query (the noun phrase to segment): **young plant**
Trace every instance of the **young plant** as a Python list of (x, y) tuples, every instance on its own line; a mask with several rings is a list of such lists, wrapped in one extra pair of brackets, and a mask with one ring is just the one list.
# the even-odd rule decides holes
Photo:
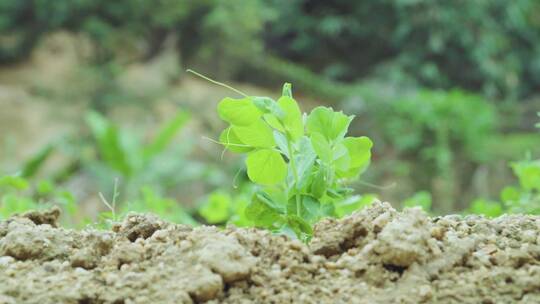
[(249, 179), (259, 187), (245, 210), (245, 217), (257, 226), (289, 234), (293, 233), (300, 239), (308, 242), (312, 235), (312, 225), (322, 217), (337, 216), (336, 205), (348, 198), (353, 190), (346, 185), (358, 178), (370, 162), (372, 142), (368, 137), (346, 137), (349, 125), (354, 117), (321, 106), (313, 109), (309, 115), (303, 114), (292, 95), (291, 84), (285, 82), (281, 98), (276, 101), (267, 97), (248, 96), (236, 90), (245, 97), (239, 99), (225, 98), (217, 106), (219, 117), (230, 125), (221, 133), (219, 141), (230, 151), (247, 155), (245, 162)]

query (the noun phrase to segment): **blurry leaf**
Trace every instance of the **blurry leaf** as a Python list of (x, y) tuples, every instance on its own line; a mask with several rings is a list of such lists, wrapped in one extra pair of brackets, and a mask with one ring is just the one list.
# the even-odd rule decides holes
[(13, 188), (16, 190), (24, 190), (28, 189), (29, 185), (28, 181), (25, 178), (17, 176), (13, 176), (7, 175), (8, 176), (4, 176), (0, 177), (0, 187), (8, 187)]
[(476, 199), (471, 205), (469, 209), (470, 212), (474, 214), (479, 214), (484, 215), (488, 217), (496, 217), (502, 215), (503, 211), (502, 207), (499, 203), (495, 202), (488, 201), (483, 199)]
[(314, 176), (313, 179), (311, 186), (310, 192), (314, 197), (319, 198), (323, 197), (326, 193), (328, 181), (327, 172), (321, 167), (319, 167)]
[(506, 186), (501, 192), (500, 197), (503, 202), (514, 202), (519, 200), (520, 198), (520, 192), (517, 188), (509, 186)]
[(376, 199), (376, 196), (372, 194), (366, 194), (361, 196), (357, 195), (348, 198), (344, 200), (338, 201), (335, 205), (335, 213), (338, 218), (351, 214), (356, 211), (371, 205)]
[(304, 242), (308, 242), (312, 239), (313, 231), (310, 224), (300, 217), (296, 215), (288, 215), (287, 218), (287, 223), (289, 227), (293, 230), (298, 238)]
[(49, 144), (36, 153), (31, 159), (24, 164), (21, 174), (22, 177), (29, 178), (35, 175), (43, 165), (48, 158), (54, 150), (54, 146), (51, 144)]
[(260, 227), (271, 228), (275, 228), (280, 223), (281, 217), (281, 212), (279, 208), (267, 197), (261, 194), (254, 195), (250, 204), (246, 207), (245, 212), (246, 218), (254, 222), (256, 226)]
[[(30, 210), (34, 210), (41, 209), (39, 205), (35, 201), (28, 197), (12, 194), (7, 194), (2, 196), (0, 202), (0, 218), (6, 218), (15, 214), (19, 214)], [(42, 204), (41, 206), (44, 207), (48, 205)]]
[(264, 149), (253, 152), (250, 152), (246, 160), (247, 174), (251, 181), (263, 185), (271, 185), (283, 182), (287, 174), (287, 166), (280, 153), (276, 151), (268, 149)]
[(403, 207), (409, 208), (416, 207), (420, 207), (426, 212), (431, 212), (432, 200), (431, 194), (429, 192), (425, 191), (421, 191), (416, 193), (411, 197), (407, 199), (403, 202)]
[(298, 215), (308, 222), (315, 222), (321, 215), (321, 207), (320, 203), (316, 198), (306, 195), (301, 195), (299, 199), (300, 205), (297, 210), (297, 205), (296, 196), (291, 197), (288, 202), (287, 207), (287, 214), (297, 214), (298, 210), (301, 213)]
[(133, 169), (128, 160), (128, 153), (134, 153), (134, 151), (126, 151), (122, 145), (121, 140), (121, 136), (116, 127), (111, 124), (100, 114), (96, 112), (89, 112), (86, 117), (88, 123), (98, 144), (99, 150), (101, 155), (111, 168), (113, 168), (118, 171), (127, 176), (131, 175)]
[(143, 156), (146, 162), (147, 161), (156, 155), (164, 151), (167, 146), (171, 143), (175, 136), (178, 132), (185, 124), (189, 119), (189, 114), (184, 111), (179, 111), (174, 118), (163, 126), (160, 129), (152, 142), (144, 148), (143, 152)]
[(231, 197), (225, 193), (219, 192), (214, 192), (209, 196), (207, 200), (204, 204), (199, 210), (199, 212), (206, 221), (211, 224), (225, 223), (229, 219), (230, 215), (230, 211), (232, 203)]
[(238, 197), (234, 199), (233, 208), (233, 213), (228, 222), (229, 223), (236, 225), (234, 226), (242, 227), (246, 227), (252, 225), (252, 222), (248, 219), (247, 218), (245, 213), (246, 211), (247, 206), (249, 205), (249, 201), (243, 197)]
[(54, 184), (49, 180), (42, 180), (38, 182), (36, 189), (38, 194), (43, 195), (47, 195), (52, 193), (56, 190)]
[(236, 99), (228, 98), (224, 98), (218, 105), (217, 110), (219, 115), (221, 119), (228, 122), (233, 125), (238, 126), (246, 126), (251, 125), (257, 121), (258, 121), (262, 114), (262, 112), (255, 106), (253, 102), (250, 98)]
[(523, 161), (517, 162), (511, 165), (513, 169), (515, 174), (518, 176), (521, 186), (526, 189), (529, 190), (533, 189), (540, 190), (540, 161)]
[(162, 197), (151, 188), (146, 186), (141, 189), (142, 197), (132, 202), (125, 206), (121, 213), (125, 214), (129, 212), (153, 213), (164, 219), (175, 223), (193, 225), (199, 225), (182, 207), (178, 202), (173, 199)]

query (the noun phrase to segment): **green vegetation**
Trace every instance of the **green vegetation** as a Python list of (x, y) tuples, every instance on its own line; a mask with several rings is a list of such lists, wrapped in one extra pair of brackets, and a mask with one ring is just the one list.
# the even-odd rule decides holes
[(336, 208), (349, 198), (352, 189), (346, 187), (348, 183), (358, 178), (370, 162), (372, 142), (368, 137), (346, 137), (348, 127), (355, 116), (349, 116), (326, 107), (317, 107), (308, 115), (302, 113), (297, 103), (292, 96), (291, 85), (287, 83), (283, 86), (282, 96), (276, 101), (267, 97), (245, 96), (240, 99), (225, 98), (218, 105), (219, 117), (230, 125), (221, 133), (220, 142), (230, 151), (247, 155), (245, 162), (249, 179), (260, 187), (251, 200), (245, 211), (246, 218), (258, 226), (277, 231), (293, 231), (300, 239), (309, 240), (312, 234), (312, 225), (323, 216), (336, 216)]
[(65, 224), (73, 226), (76, 220), (78, 206), (74, 197), (69, 191), (59, 188), (50, 181), (46, 180), (42, 180), (33, 186), (26, 178), (15, 176), (2, 176), (0, 179), (0, 220), (5, 219), (11, 215), (17, 213), (22, 213), (31, 210), (37, 210), (42, 209), (56, 205), (60, 206), (64, 211), (64, 215), (62, 219)]
[[(540, 74), (540, 3), (536, 0), (447, 1), (169, 0), (163, 1), (141, 0), (0, 0), (0, 107), (10, 108), (9, 115), (0, 115), (0, 210), (0, 217), (55, 204), (64, 210), (63, 222), (77, 228), (97, 221), (101, 228), (131, 211), (151, 212), (176, 223), (257, 226), (309, 240), (313, 224), (324, 216), (342, 217), (379, 199), (403, 208), (418, 206), (431, 214), (471, 213), (497, 216), (506, 213), (539, 214), (539, 180), (540, 134), (533, 127), (538, 121)], [(225, 92), (181, 73), (190, 66), (259, 96), (285, 81), (295, 84), (295, 100), (287, 84), (280, 96), (265, 97), (249, 96), (236, 90), (243, 98), (226, 98), (218, 105), (218, 115), (208, 110)], [(219, 147), (200, 137), (218, 138), (230, 153), (219, 154)], [(218, 116), (228, 124), (224, 131)], [(304, 115), (300, 108), (313, 109)]]

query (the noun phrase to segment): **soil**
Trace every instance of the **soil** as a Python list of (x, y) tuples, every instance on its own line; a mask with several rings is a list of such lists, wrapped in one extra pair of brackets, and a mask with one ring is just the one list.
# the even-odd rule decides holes
[(0, 222), (0, 304), (21, 303), (109, 303), (113, 304), (154, 303), (540, 303), (540, 217), (507, 215), (492, 220), (477, 216), (448, 216), (431, 218), (415, 207), (399, 213), (386, 203), (376, 203), (372, 206), (341, 220), (327, 219), (317, 224), (314, 238), (309, 246), (298, 241), (257, 229), (202, 227), (195, 228), (167, 223), (151, 215), (132, 214), (108, 231), (88, 229), (77, 231), (57, 227), (58, 209), (28, 213)]

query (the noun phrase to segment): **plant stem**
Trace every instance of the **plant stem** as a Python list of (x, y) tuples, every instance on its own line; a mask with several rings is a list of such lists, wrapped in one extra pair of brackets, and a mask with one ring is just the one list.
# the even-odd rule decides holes
[(293, 151), (291, 143), (290, 138), (291, 137), (287, 136), (287, 146), (291, 168), (293, 172), (293, 175), (295, 183), (295, 192), (296, 208), (296, 212), (297, 216), (300, 216), (300, 204), (301, 204), (299, 192), (299, 179), (294, 159)]

